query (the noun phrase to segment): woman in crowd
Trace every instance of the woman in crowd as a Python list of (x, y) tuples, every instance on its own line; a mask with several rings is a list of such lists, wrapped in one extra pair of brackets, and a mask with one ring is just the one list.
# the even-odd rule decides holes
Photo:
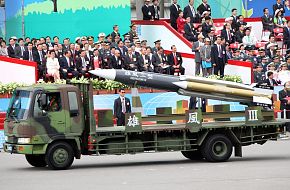
[(280, 84), (283, 85), (287, 82), (289, 81), (290, 77), (290, 73), (289, 71), (286, 63), (282, 63), (281, 65), (280, 63), (280, 71), (278, 72), (278, 76), (277, 78), (279, 82), (280, 80)]
[(183, 12), (181, 11), (179, 11), (179, 16), (176, 21), (177, 25), (177, 30), (182, 36), (185, 32), (184, 31), (184, 25), (186, 22), (184, 18), (183, 17)]
[(8, 56), (8, 54), (6, 42), (5, 40), (2, 40), (0, 50), (0, 55), (3, 56)]
[(49, 56), (48, 56), (46, 65), (47, 67), (47, 73), (48, 75), (53, 77), (55, 81), (60, 79), (59, 69), (60, 67), (59, 62), (57, 58), (55, 58), (55, 54), (54, 50), (50, 50), (52, 51), (49, 51)]
[(286, 22), (286, 20), (282, 15), (282, 11), (279, 9), (278, 8), (275, 12), (274, 18), (273, 20), (275, 28), (283, 28)]

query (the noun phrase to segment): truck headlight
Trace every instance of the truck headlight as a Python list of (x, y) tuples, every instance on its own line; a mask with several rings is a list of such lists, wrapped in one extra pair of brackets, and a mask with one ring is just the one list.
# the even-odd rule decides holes
[(23, 144), (27, 144), (31, 142), (31, 139), (29, 138), (18, 138), (18, 143)]
[(8, 142), (8, 136), (5, 136), (4, 140), (6, 141), (4, 142)]

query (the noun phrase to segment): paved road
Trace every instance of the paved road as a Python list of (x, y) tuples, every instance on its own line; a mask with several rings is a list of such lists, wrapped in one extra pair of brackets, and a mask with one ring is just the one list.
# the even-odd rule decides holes
[(290, 190), (290, 141), (280, 141), (276, 142), (267, 142), (264, 146), (254, 145), (244, 148), (244, 158), (236, 158), (232, 157), (228, 162), (220, 163), (194, 162), (185, 159), (179, 152), (161, 153), (148, 153), (136, 155), (114, 156), (91, 157), (87, 156), (74, 162), (72, 169), (64, 171), (52, 171), (46, 168), (44, 169), (34, 168), (29, 166), (22, 155), (12, 155), (5, 153), (0, 153), (0, 190), (22, 190), (27, 189), (31, 190), (36, 189), (47, 190), (51, 189), (58, 190), (92, 189), (97, 190), (120, 190), (124, 189), (129, 190), (193, 190), (205, 190), (209, 189), (222, 190)]

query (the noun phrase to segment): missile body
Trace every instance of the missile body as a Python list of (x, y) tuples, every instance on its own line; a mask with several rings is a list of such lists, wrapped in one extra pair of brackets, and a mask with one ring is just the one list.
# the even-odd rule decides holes
[(137, 85), (145, 87), (149, 87), (159, 89), (176, 92), (182, 95), (213, 99), (219, 100), (232, 101), (246, 103), (250, 103), (254, 102), (266, 104), (272, 104), (271, 98), (272, 92), (271, 90), (256, 88), (251, 87), (251, 86), (228, 81), (215, 80), (198, 77), (184, 76), (174, 76), (155, 73), (146, 72), (142, 72), (123, 70), (107, 69), (105, 70), (101, 69), (95, 70), (89, 72), (93, 74), (106, 79), (113, 80), (129, 85)]

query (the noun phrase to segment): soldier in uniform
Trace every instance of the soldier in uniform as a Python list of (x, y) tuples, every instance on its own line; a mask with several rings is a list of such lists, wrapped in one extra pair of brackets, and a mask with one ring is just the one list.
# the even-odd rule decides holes
[(132, 43), (133, 41), (133, 39), (137, 37), (138, 38), (137, 30), (137, 26), (135, 24), (131, 24), (130, 26), (131, 30), (129, 32), (130, 38), (129, 38)]
[(51, 95), (49, 100), (48, 111), (53, 112), (58, 111), (60, 110), (59, 103), (57, 96), (54, 94), (52, 95)]
[(257, 83), (263, 82), (265, 79), (265, 73), (261, 70), (263, 70), (263, 68), (261, 64), (258, 64), (256, 67), (255, 71), (254, 72), (254, 82)]

